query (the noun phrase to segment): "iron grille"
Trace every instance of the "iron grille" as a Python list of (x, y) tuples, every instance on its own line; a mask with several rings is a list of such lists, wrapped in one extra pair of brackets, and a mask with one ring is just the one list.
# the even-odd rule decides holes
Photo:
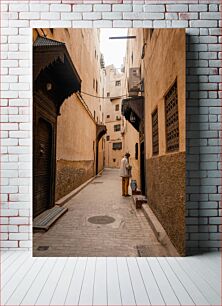
[(158, 109), (156, 109), (152, 114), (152, 143), (153, 155), (158, 155), (159, 153), (159, 141), (158, 124)]
[(179, 150), (179, 131), (178, 110), (178, 103), (177, 86), (177, 82), (175, 82), (168, 92), (166, 96), (165, 97), (165, 112), (166, 132), (166, 147), (168, 152), (172, 151), (176, 151)]

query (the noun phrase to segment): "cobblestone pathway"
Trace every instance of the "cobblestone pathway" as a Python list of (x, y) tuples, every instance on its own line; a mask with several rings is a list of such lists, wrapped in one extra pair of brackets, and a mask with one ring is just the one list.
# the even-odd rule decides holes
[[(33, 238), (33, 255), (36, 256), (115, 256), (138, 256), (136, 245), (151, 245), (158, 248), (159, 244), (142, 212), (134, 207), (131, 197), (125, 198), (121, 196), (121, 179), (119, 176), (119, 171), (114, 169), (105, 169), (102, 176), (98, 177), (88, 185), (78, 194), (65, 204), (69, 211), (64, 215), (45, 233), (34, 233)], [(100, 215), (104, 215), (112, 217), (116, 220), (112, 223), (104, 225), (93, 224), (88, 222), (88, 218)], [(50, 246), (46, 251), (37, 250), (38, 246)]]

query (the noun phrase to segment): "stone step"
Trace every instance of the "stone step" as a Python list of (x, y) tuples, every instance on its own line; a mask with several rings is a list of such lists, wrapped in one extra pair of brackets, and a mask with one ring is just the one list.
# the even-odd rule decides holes
[(136, 209), (140, 209), (142, 208), (142, 204), (147, 203), (147, 200), (145, 196), (141, 195), (132, 195), (134, 206), (135, 204)]
[(140, 189), (136, 189), (138, 190), (132, 190), (132, 195), (141, 195), (142, 193)]
[(62, 207), (56, 205), (50, 209), (47, 210), (42, 213), (33, 220), (33, 230), (36, 231), (47, 231), (62, 215), (68, 211), (68, 208)]

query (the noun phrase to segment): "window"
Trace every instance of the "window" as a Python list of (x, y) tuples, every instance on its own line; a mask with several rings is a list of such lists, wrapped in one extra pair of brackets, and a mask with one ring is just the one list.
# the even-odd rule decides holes
[(94, 110), (94, 118), (95, 120), (96, 113)]
[(116, 159), (113, 159), (113, 162), (116, 162)]
[(116, 105), (115, 106), (115, 111), (119, 111), (119, 104), (118, 104)]
[(119, 123), (118, 125), (114, 125), (114, 131), (116, 132), (121, 130), (121, 125)]
[(110, 92), (107, 92), (107, 97), (110, 97)]
[(165, 114), (166, 134), (166, 150), (169, 152), (175, 151), (179, 150), (179, 131), (178, 110), (178, 104), (177, 85), (177, 81), (176, 81), (165, 96)]
[(107, 142), (108, 141), (110, 140), (110, 136), (108, 134), (106, 137)]
[(105, 116), (108, 118), (110, 118), (110, 115)]
[(93, 88), (95, 88), (95, 79), (93, 79)]
[(96, 79), (96, 92), (98, 92), (98, 81)]
[(152, 114), (152, 145), (153, 155), (158, 155), (159, 151), (159, 142), (158, 125), (158, 109), (156, 109)]
[(135, 160), (138, 160), (138, 143), (136, 143), (135, 146)]
[(115, 82), (115, 86), (120, 86), (121, 85), (121, 81), (119, 80)]
[(115, 142), (117, 143), (113, 143), (113, 148), (112, 146), (113, 150), (121, 150), (122, 148), (122, 142)]

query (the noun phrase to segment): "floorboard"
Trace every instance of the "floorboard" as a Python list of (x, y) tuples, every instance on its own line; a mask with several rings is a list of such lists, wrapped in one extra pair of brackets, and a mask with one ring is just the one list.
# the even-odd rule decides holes
[(36, 302), (35, 305), (50, 305), (50, 303), (57, 285), (61, 276), (63, 270), (65, 266), (67, 259), (68, 258), (58, 258), (60, 259), (56, 259), (56, 262), (52, 271), (49, 275), (47, 282), (40, 293)]
[(106, 262), (106, 258), (99, 258), (96, 260), (95, 277), (94, 285), (93, 300), (93, 305), (107, 305), (107, 279)]
[(1, 267), (2, 274), (1, 291), (1, 305), (82, 305), (151, 305), (221, 305), (221, 254), (218, 252), (189, 257), (150, 257), (146, 258), (130, 257), (91, 257), (87, 258), (77, 257), (48, 257), (32, 257), (30, 252), (21, 252), (3, 252)]
[(77, 258), (77, 262), (74, 270), (68, 290), (67, 295), (65, 300), (64, 305), (78, 305), (80, 296), (80, 294), (83, 282), (85, 271), (86, 270), (87, 258)]
[(158, 285), (165, 302), (168, 305), (178, 305), (180, 304), (178, 299), (176, 295), (174, 290), (168, 280), (165, 274), (161, 268), (157, 260), (157, 258), (147, 258), (147, 261), (150, 267)]
[(22, 280), (18, 285), (13, 293), (8, 300), (6, 304), (7, 305), (20, 305), (22, 301), (24, 298), (35, 280), (35, 279), (37, 276), (41, 271), (41, 270), (46, 263), (47, 258), (40, 258), (40, 260), (35, 261), (35, 262), (22, 279)]
[(57, 284), (57, 286), (54, 292), (53, 296), (51, 300), (50, 305), (64, 305), (67, 295), (68, 291), (71, 281), (77, 262), (77, 258), (68, 258), (68, 259), (65, 266), (60, 278)]
[(213, 270), (208, 266), (210, 265), (205, 265), (203, 270), (203, 264), (201, 260), (195, 257), (189, 257), (188, 259), (187, 257), (186, 263), (190, 265), (197, 273), (200, 273), (201, 277), (213, 288), (214, 288), (217, 293), (220, 294), (221, 290), (221, 271), (220, 266), (222, 265), (218, 265), (217, 272), (216, 274)]
[(117, 261), (116, 263), (117, 259), (114, 257), (111, 257), (107, 258), (107, 295), (108, 305), (122, 305), (120, 289), (120, 285), (118, 276)]
[(10, 251), (1, 251), (0, 254), (0, 262), (2, 263), (8, 259), (9, 257), (14, 255), (14, 252)]
[(211, 287), (208, 282), (203, 279), (200, 272), (196, 272), (194, 267), (189, 265), (187, 261), (181, 261), (181, 258), (176, 258), (176, 260), (179, 264), (185, 273), (189, 274), (189, 275), (196, 284), (199, 290), (210, 304), (212, 304), (216, 302), (216, 305), (219, 305), (221, 301), (220, 298), (219, 294), (217, 294), (216, 290)]
[(172, 287), (177, 297), (177, 298), (181, 305), (195, 305), (195, 304), (191, 297), (181, 282), (178, 277), (177, 274), (175, 274), (171, 267), (168, 263), (165, 258), (157, 258), (161, 268)]
[(46, 283), (51, 272), (54, 267), (56, 260), (55, 258), (46, 258), (44, 264), (33, 282), (30, 287), (28, 291), (22, 300), (21, 305), (35, 305), (36, 302), (43, 288)]
[(80, 305), (92, 305), (93, 303), (93, 291), (94, 287), (95, 271), (96, 261), (96, 257), (90, 257), (92, 258), (88, 258), (83, 282), (80, 295), (79, 304)]
[[(25, 263), (25, 264), (19, 267), (16, 272), (10, 280), (10, 282), (5, 283), (5, 279), (3, 277), (2, 280), (2, 285), (3, 289), (1, 291), (1, 304), (4, 305), (5, 305), (8, 300), (18, 286), (18, 285), (22, 283), (27, 273), (31, 270), (32, 266), (34, 266), (36, 262), (33, 258), (30, 257)], [(12, 304), (16, 305), (13, 299), (13, 303)]]
[(4, 287), (13, 277), (21, 267), (22, 266), (26, 263), (26, 259), (27, 260), (31, 257), (27, 254), (20, 254), (23, 255), (19, 257), (8, 269), (4, 271), (4, 266), (3, 264), (3, 269), (1, 269), (1, 275), (3, 280), (4, 278), (4, 282), (1, 282), (1, 290), (3, 289), (3, 285)]
[(130, 276), (131, 281), (134, 292), (136, 303), (138, 305), (150, 305), (150, 301), (148, 297), (147, 291), (142, 277), (136, 261), (136, 258), (131, 257), (126, 259)]
[(165, 303), (160, 290), (152, 272), (152, 271), (149, 266), (147, 261), (146, 258), (137, 258), (137, 263), (147, 291), (151, 305), (165, 305)]
[(185, 287), (187, 291), (196, 305), (209, 305), (209, 303), (198, 288), (196, 283), (192, 280), (192, 277), (183, 270), (175, 258), (167, 258), (167, 260), (175, 274), (178, 275), (181, 281)]
[(131, 281), (127, 264), (126, 259), (127, 258), (121, 257), (119, 258), (117, 258), (117, 264), (119, 281), (120, 285), (121, 299), (123, 305), (136, 305), (136, 303)]

